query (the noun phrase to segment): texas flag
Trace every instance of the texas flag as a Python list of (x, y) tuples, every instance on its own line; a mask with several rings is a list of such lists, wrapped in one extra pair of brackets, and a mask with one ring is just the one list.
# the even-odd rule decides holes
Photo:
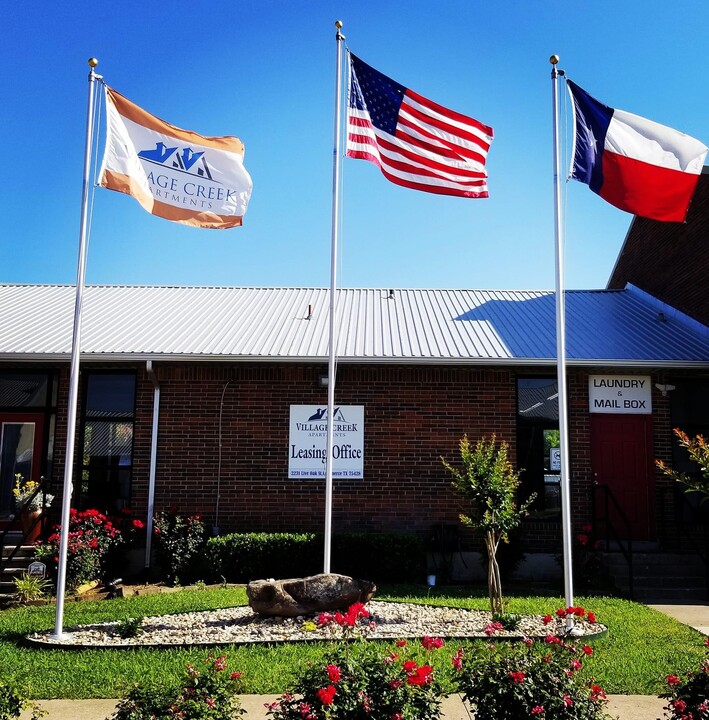
[(627, 112), (609, 107), (599, 102), (571, 81), (566, 81), (573, 101), (575, 130), (572, 157), (571, 177), (589, 185), (593, 191), (618, 208), (642, 217), (662, 221), (683, 222), (700, 175), (708, 149), (703, 143), (681, 132)]

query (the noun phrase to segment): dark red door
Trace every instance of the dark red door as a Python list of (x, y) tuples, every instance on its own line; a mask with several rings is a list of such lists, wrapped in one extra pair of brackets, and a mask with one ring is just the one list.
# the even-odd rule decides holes
[[(647, 540), (654, 540), (655, 524), (652, 459), (652, 424), (651, 415), (591, 414), (591, 457), (594, 480), (599, 484), (608, 486), (628, 520), (629, 529), (618, 517), (618, 513), (611, 509), (608, 515), (621, 539)], [(598, 501), (603, 497), (599, 492)]]

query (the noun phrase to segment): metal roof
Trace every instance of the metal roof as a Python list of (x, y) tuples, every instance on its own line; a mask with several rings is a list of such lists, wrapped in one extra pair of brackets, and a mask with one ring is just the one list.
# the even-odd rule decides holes
[[(254, 288), (135, 286), (87, 286), (83, 297), (82, 360), (146, 359), (211, 360), (326, 361), (328, 353), (328, 289), (318, 288)], [(341, 289), (337, 291), (338, 362), (359, 362), (521, 364), (553, 364), (555, 360), (555, 309), (553, 291), (497, 291), (402, 289)], [(626, 290), (566, 291), (567, 355), (568, 364), (618, 366), (709, 367), (709, 329), (630, 285)], [(75, 292), (74, 286), (0, 284), (0, 360), (65, 360), (70, 356)]]

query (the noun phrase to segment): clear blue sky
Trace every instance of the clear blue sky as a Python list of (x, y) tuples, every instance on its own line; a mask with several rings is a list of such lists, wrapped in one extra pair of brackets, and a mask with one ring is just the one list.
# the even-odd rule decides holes
[[(389, 184), (372, 163), (345, 159), (340, 285), (352, 287), (407, 287), (548, 289), (554, 286), (550, 54), (557, 53), (568, 75), (600, 101), (677, 128), (709, 144), (709, 113), (707, 32), (709, 5), (706, 0), (604, 0), (480, 2), (476, 0), (338, 1), (212, 0), (59, 2), (4, 2), (0, 73), (4, 181), (0, 199), (4, 217), (0, 251), (0, 282), (75, 283), (89, 56), (97, 56), (106, 83), (167, 122), (207, 135), (237, 134), (246, 145), (245, 163), (255, 185), (243, 228), (221, 231), (191, 229), (151, 216), (127, 195), (96, 190), (87, 283), (282, 286), (328, 286), (329, 282), (335, 59), (334, 20), (342, 19), (349, 48), (374, 67), (429, 98), (493, 126), (496, 135), (488, 159), (490, 199), (478, 200), (438, 197)], [(582, 184), (566, 185), (566, 278), (568, 288), (604, 288), (632, 217), (605, 203)], [(570, 122), (566, 101), (561, 122)]]

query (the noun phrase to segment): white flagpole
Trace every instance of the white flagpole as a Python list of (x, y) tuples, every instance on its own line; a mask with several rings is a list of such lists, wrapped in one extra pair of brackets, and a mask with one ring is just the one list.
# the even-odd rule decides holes
[(67, 435), (61, 521), (58, 573), (56, 593), (56, 604), (55, 627), (53, 638), (60, 639), (63, 634), (63, 621), (69, 525), (72, 490), (72, 477), (75, 443), (79, 374), (79, 367), (81, 336), (81, 315), (87, 256), (88, 196), (89, 192), (94, 118), (95, 80), (102, 78), (93, 71), (98, 64), (98, 60), (90, 58), (88, 62), (91, 69), (88, 76), (89, 92), (85, 146), (84, 169), (80, 226), (80, 241), (75, 300), (67, 423)]
[[(561, 191), (558, 116), (558, 76), (565, 74), (556, 68), (560, 58), (554, 54), (550, 59), (552, 66), (553, 123), (554, 165), (553, 173), (556, 259), (556, 286), (555, 290), (556, 302), (557, 376), (561, 462), (560, 479), (562, 514), (562, 539), (565, 597), (566, 607), (574, 606), (573, 583), (571, 514), (569, 469), (568, 414), (566, 364), (564, 276), (564, 262), (561, 211)], [(573, 616), (567, 616), (567, 629), (573, 628)]]
[(329, 573), (331, 565), (331, 526), (333, 479), (333, 440), (336, 362), (336, 349), (337, 341), (335, 312), (336, 298), (337, 258), (339, 223), (339, 197), (341, 150), (341, 101), (342, 45), (345, 38), (340, 31), (343, 25), (342, 21), (336, 21), (336, 47), (337, 51), (336, 72), (336, 91), (334, 135), (333, 182), (331, 248), (331, 276), (329, 306), (329, 358), (327, 382), (328, 392), (326, 446), (326, 456), (324, 554), (323, 573)]

